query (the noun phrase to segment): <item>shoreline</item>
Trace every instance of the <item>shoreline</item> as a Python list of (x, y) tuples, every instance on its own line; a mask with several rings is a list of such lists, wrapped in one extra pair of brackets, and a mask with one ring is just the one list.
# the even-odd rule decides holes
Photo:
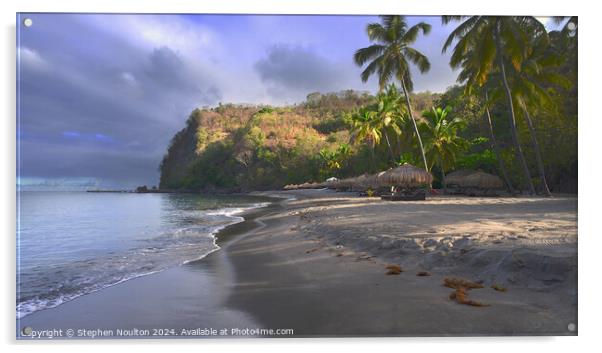
[(19, 326), (27, 326), (25, 325), (20, 325), (20, 322), (40, 322), (37, 320), (30, 320), (30, 316), (43, 312), (59, 309), (64, 305), (83, 297), (96, 294), (110, 288), (117, 286), (149, 276), (154, 276), (170, 270), (198, 262), (204, 260), (206, 257), (222, 249), (220, 245), (223, 241), (231, 241), (230, 236), (239, 233), (244, 233), (253, 227), (253, 220), (265, 212), (265, 209), (269, 208), (271, 204), (281, 201), (279, 198), (274, 198), (263, 195), (257, 195), (257, 202), (245, 207), (241, 207), (241, 211), (232, 214), (228, 214), (228, 217), (232, 218), (232, 223), (227, 224), (211, 232), (210, 235), (216, 248), (206, 253), (199, 257), (184, 261), (178, 265), (146, 273), (138, 274), (120, 281), (92, 291), (75, 296), (56, 305), (43, 308), (32, 312), (20, 317), (16, 315), (17, 331)]
[[(445, 269), (435, 261), (429, 277), (417, 277), (414, 272), (423, 267), (408, 265), (418, 258), (432, 258), (440, 244), (433, 245), (433, 250), (422, 254), (424, 244), (420, 243), (420, 251), (391, 253), (386, 247), (403, 248), (404, 242), (389, 244), (381, 238), (379, 214), (388, 219), (404, 218), (391, 210), (442, 207), (457, 201), (464, 209), (474, 207), (464, 198), (434, 198), (422, 203), (386, 203), (345, 193), (315, 190), (293, 192), (259, 192), (250, 195), (278, 198), (268, 206), (242, 213), (244, 221), (226, 227), (214, 235), (220, 248), (201, 259), (158, 273), (135, 279), (79, 298), (55, 308), (44, 310), (26, 317), (21, 324), (39, 327), (114, 327), (117, 323), (134, 327), (243, 327), (294, 330), (294, 337), (405, 336), (571, 335), (577, 334), (566, 330), (567, 324), (576, 322), (576, 297), (565, 291), (572, 287), (569, 282), (538, 288), (504, 282), (509, 292), (500, 293), (489, 288), (472, 291), (474, 299), (488, 303), (491, 307), (477, 308), (458, 304), (448, 299), (449, 289), (442, 286), (443, 277), (456, 274), (466, 276), (472, 274), (462, 267)], [(484, 208), (501, 209), (546, 204), (545, 198), (504, 198)], [(386, 276), (384, 266), (395, 260), (403, 264), (404, 272), (398, 276)], [(469, 259), (483, 255), (473, 243), (462, 256)], [(366, 243), (354, 242), (353, 233), (365, 238), (377, 237)], [(568, 213), (571, 214), (572, 197), (559, 203), (569, 203)], [(568, 248), (566, 244), (553, 244), (558, 249)], [(497, 252), (502, 244), (490, 244)], [(115, 305), (115, 300), (124, 300), (126, 304)]]
[[(227, 303), (233, 307), (248, 312), (267, 328), (294, 327), (296, 337), (408, 336), (573, 335), (577, 333), (566, 328), (577, 323), (576, 296), (576, 198), (560, 196), (553, 200), (532, 197), (488, 198), (437, 197), (416, 203), (387, 203), (376, 199), (358, 198), (355, 194), (315, 190), (279, 193), (299, 196), (298, 200), (282, 203), (282, 212), (263, 219), (267, 226), (239, 239), (224, 249), (233, 265), (237, 283)], [(444, 278), (456, 276), (484, 282), (485, 288), (471, 291), (471, 297), (492, 306), (481, 308), (461, 305), (449, 300), (450, 290), (442, 285)], [(508, 219), (514, 219), (517, 229), (527, 225), (534, 230), (524, 239), (515, 234)], [(400, 264), (405, 271), (398, 276), (385, 276), (385, 266), (392, 263)], [(437, 213), (442, 229), (432, 230), (428, 225), (437, 224), (423, 209)], [(455, 226), (449, 221), (463, 216), (468, 223)], [(459, 228), (473, 233), (450, 238)], [(432, 276), (420, 277), (415, 274), (422, 270), (432, 272)], [(552, 226), (546, 228), (535, 221), (540, 217)], [(489, 240), (488, 229), (501, 235)], [(492, 289), (493, 284), (508, 290), (502, 293)], [(412, 221), (423, 226), (413, 229)], [(446, 246), (456, 247), (447, 253)], [(394, 229), (403, 234), (393, 236)], [(505, 213), (492, 216), (498, 210)], [(390, 234), (378, 234), (385, 230)]]

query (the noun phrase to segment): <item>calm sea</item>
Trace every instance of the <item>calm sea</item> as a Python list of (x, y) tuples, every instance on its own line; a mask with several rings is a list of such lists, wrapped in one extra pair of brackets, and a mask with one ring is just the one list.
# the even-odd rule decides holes
[(17, 243), (17, 317), (22, 317), (38, 310), (56, 306), (82, 295), (137, 277), (156, 272), (201, 258), (218, 248), (214, 240), (215, 233), (224, 227), (244, 220), (238, 214), (247, 209), (266, 206), (265, 200), (243, 196), (206, 196), (190, 194), (141, 194), (119, 193), (53, 192), (20, 192), (18, 203), (19, 209)]

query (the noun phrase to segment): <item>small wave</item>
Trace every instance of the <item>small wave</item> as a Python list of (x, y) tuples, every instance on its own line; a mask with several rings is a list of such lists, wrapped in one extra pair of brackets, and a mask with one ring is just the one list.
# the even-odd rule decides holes
[(214, 211), (206, 212), (207, 215), (219, 215), (232, 216), (254, 209), (266, 207), (271, 203), (268, 202), (265, 202), (261, 203), (256, 203), (246, 207), (228, 207), (219, 209)]
[(206, 213), (208, 215), (224, 215), (232, 218), (232, 222), (221, 226), (214, 227), (213, 231), (209, 234), (213, 237), (213, 244), (216, 248), (204, 254), (198, 258), (184, 261), (183, 264), (194, 262), (202, 259), (221, 248), (217, 243), (217, 237), (215, 236), (218, 232), (227, 227), (244, 221), (244, 217), (236, 216), (234, 215), (253, 209), (261, 208), (269, 206), (271, 204), (268, 202), (261, 203), (257, 203), (247, 207), (224, 208)]
[[(249, 210), (269, 206), (268, 201), (243, 207), (227, 207), (215, 210), (196, 212), (196, 218), (200, 224), (173, 229), (167, 233), (144, 241), (144, 246), (132, 249), (124, 253), (108, 253), (103, 257), (95, 258), (50, 268), (36, 268), (37, 277), (26, 279), (22, 275), (20, 286), (29, 288), (29, 294), (22, 290), (19, 296), (23, 300), (16, 305), (16, 315), (19, 319), (38, 311), (55, 307), (84, 295), (92, 293), (124, 282), (136, 278), (160, 272), (169, 268), (199, 260), (220, 249), (215, 234), (227, 227), (245, 220), (240, 214)], [(54, 276), (54, 283), (48, 282)]]

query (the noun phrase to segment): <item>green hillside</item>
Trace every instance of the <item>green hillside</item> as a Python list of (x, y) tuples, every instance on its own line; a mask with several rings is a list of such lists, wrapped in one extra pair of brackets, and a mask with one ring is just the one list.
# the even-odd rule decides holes
[(335, 94), (310, 93), (306, 102), (300, 105), (285, 107), (255, 106), (227, 104), (211, 109), (194, 110), (186, 122), (186, 127), (175, 135), (160, 166), (161, 173), (160, 188), (165, 189), (183, 189), (205, 191), (230, 191), (263, 189), (279, 187), (286, 184), (325, 178), (330, 172), (325, 154), (334, 153), (343, 146), (349, 146), (349, 155), (357, 153), (361, 146), (353, 147), (348, 145), (350, 135), (345, 116), (375, 98), (367, 94), (351, 91), (345, 91)]

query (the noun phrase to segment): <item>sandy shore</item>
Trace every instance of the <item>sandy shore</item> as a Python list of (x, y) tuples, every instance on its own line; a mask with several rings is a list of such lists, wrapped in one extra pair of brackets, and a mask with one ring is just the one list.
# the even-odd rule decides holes
[[(385, 202), (375, 198), (359, 198), (355, 195), (322, 190), (261, 193), (295, 198), (246, 215), (247, 220), (221, 232), (218, 237), (221, 249), (201, 260), (156, 274), (139, 278), (81, 297), (52, 309), (37, 312), (19, 321), (17, 329), (27, 326), (35, 328), (173, 328), (177, 330), (200, 328), (239, 328), (294, 329), (294, 336), (389, 336), (476, 335), (575, 335), (567, 327), (577, 323), (577, 197), (531, 198), (493, 198), (439, 197), (417, 202)], [(470, 298), (490, 306), (478, 307), (458, 304), (448, 298), (452, 290), (442, 285), (444, 278), (453, 276), (481, 282), (485, 288), (470, 290)], [(405, 271), (398, 275), (385, 275), (387, 264), (399, 264)], [(506, 288), (502, 293), (489, 287), (493, 284)], [(417, 271), (429, 271), (431, 276), (416, 276)]]
[[(310, 336), (451, 335), (570, 335), (569, 324), (577, 322), (577, 253), (577, 201), (575, 197), (535, 198), (491, 198), (439, 197), (420, 202), (384, 202), (376, 198), (359, 198), (352, 194), (308, 190), (278, 193), (298, 198), (285, 204), (282, 211), (263, 218), (265, 226), (224, 247), (236, 271), (237, 283), (227, 303), (233, 307), (248, 312), (267, 328), (294, 328), (296, 335)], [(485, 288), (470, 291), (471, 298), (491, 306), (475, 307), (459, 304), (449, 299), (450, 289), (443, 286), (443, 278), (457, 276), (483, 283)], [(387, 264), (400, 264), (405, 271), (399, 275), (385, 275)], [(489, 287), (493, 284), (506, 288), (506, 292), (499, 292)], [(433, 275), (426, 277), (415, 276), (418, 271), (428, 271)]]

